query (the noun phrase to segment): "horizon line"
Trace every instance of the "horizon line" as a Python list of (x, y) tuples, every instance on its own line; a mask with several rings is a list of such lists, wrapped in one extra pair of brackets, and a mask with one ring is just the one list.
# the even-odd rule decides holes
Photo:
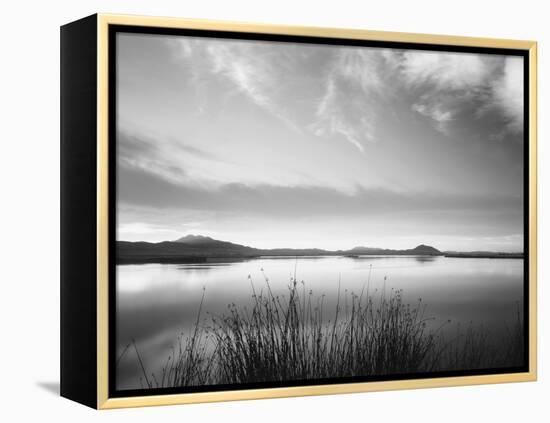
[(345, 249), (346, 248), (329, 249), (317, 247), (277, 247), (261, 248), (239, 243), (237, 242), (218, 239), (209, 236), (197, 234), (188, 234), (172, 240), (150, 241), (141, 240), (137, 241), (132, 241), (121, 239), (116, 239), (115, 242), (143, 243), (158, 244), (166, 242), (178, 243), (180, 239), (188, 237), (207, 238), (220, 242), (226, 242), (240, 246), (262, 250), (282, 250), (286, 249), (293, 250), (320, 250), (330, 252), (345, 252), (360, 248), (379, 250), (385, 250), (402, 251), (413, 250), (422, 246), (433, 248), (442, 253), (493, 253), (516, 254), (524, 254), (524, 250), (518, 251), (514, 251), (484, 250), (441, 250), (428, 243), (423, 242), (413, 247), (405, 248), (372, 247), (359, 244), (353, 247)]

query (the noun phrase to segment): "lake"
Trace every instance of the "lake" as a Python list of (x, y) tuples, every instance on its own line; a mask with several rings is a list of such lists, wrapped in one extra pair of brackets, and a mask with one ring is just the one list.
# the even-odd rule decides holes
[[(325, 295), (326, 320), (330, 319), (335, 308), (339, 285), (341, 298), (352, 292), (360, 294), (363, 289), (374, 295), (390, 294), (391, 289), (403, 289), (404, 302), (417, 303), (420, 298), (427, 307), (425, 315), (434, 317), (436, 326), (450, 319), (453, 329), (459, 323), (464, 326), (471, 322), (493, 331), (501, 331), (513, 325), (523, 301), (523, 259), (493, 259), (410, 256), (378, 256), (332, 257), (264, 257), (242, 261), (193, 264), (146, 264), (117, 266), (117, 357), (123, 353), (127, 345), (134, 339), (147, 372), (159, 374), (179, 334), (188, 332), (194, 325), (197, 318), (198, 307), (204, 292), (203, 318), (207, 318), (206, 312), (219, 315), (225, 312), (229, 303), (240, 305), (249, 304), (253, 285), (257, 293), (266, 288), (266, 277), (275, 294), (286, 295), (294, 274), (299, 284), (304, 281), (306, 292), (313, 290), (314, 295)], [(117, 389), (139, 389), (141, 369), (132, 346), (122, 356), (117, 366)]]

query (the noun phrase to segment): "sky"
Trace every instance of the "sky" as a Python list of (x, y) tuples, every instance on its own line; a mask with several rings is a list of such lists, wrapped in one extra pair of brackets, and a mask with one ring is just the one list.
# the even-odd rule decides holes
[(159, 242), (193, 233), (261, 248), (277, 247), (343, 249), (359, 246), (390, 248), (412, 248), (419, 244), (429, 244), (441, 250), (468, 251), (476, 250), (523, 251), (523, 61), (521, 57), (409, 50), (119, 33), (117, 42), (117, 240)]

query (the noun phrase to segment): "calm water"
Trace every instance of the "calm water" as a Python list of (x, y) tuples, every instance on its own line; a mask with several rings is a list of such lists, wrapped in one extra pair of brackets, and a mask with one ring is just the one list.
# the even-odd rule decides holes
[[(516, 318), (517, 303), (523, 303), (523, 259), (479, 259), (432, 257), (390, 256), (372, 257), (354, 258), (340, 257), (288, 258), (262, 258), (239, 262), (173, 265), (165, 264), (117, 265), (117, 308), (118, 350), (120, 355), (131, 340), (135, 339), (147, 372), (159, 373), (172, 345), (176, 344), (178, 333), (190, 331), (197, 317), (198, 306), (205, 287), (205, 300), (203, 310), (219, 314), (225, 312), (228, 303), (249, 304), (251, 291), (251, 280), (258, 293), (265, 285), (263, 269), (275, 294), (285, 294), (295, 271), (297, 281), (304, 281), (307, 289), (319, 295), (325, 294), (327, 317), (334, 308), (340, 279), (342, 296), (346, 291), (360, 293), (369, 280), (370, 292), (379, 295), (385, 287), (387, 294), (391, 288), (404, 290), (405, 301), (416, 303), (420, 297), (427, 306), (427, 315), (435, 317), (439, 323), (451, 319), (454, 325), (473, 322), (495, 331), (504, 329), (507, 323), (510, 327)], [(141, 371), (134, 350), (130, 347), (117, 366), (117, 384), (119, 389), (140, 388), (139, 378)]]

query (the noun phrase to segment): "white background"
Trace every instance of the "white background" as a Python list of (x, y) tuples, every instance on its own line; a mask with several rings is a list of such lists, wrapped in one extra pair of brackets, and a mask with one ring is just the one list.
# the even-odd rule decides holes
[[(545, 285), (550, 273), (548, 258), (549, 226), (544, 216), (549, 208), (550, 167), (547, 144), (549, 97), (546, 75), (550, 74), (549, 53), (550, 27), (544, 1), (445, 1), (339, 0), (310, 2), (294, 0), (251, 1), (229, 0), (163, 1), (20, 1), (2, 2), (0, 85), (1, 89), (1, 216), (0, 333), (0, 419), (4, 421), (141, 421), (207, 422), (214, 421), (266, 422), (295, 421), (386, 421), (459, 422), (496, 421), (500, 422), (549, 421), (550, 390), (548, 356), (548, 292)], [(539, 382), (531, 383), (436, 389), (164, 407), (96, 412), (57, 396), (59, 376), (59, 67), (59, 25), (96, 12), (126, 13), (288, 24), (322, 26), (538, 40), (539, 44), (539, 261)]]

